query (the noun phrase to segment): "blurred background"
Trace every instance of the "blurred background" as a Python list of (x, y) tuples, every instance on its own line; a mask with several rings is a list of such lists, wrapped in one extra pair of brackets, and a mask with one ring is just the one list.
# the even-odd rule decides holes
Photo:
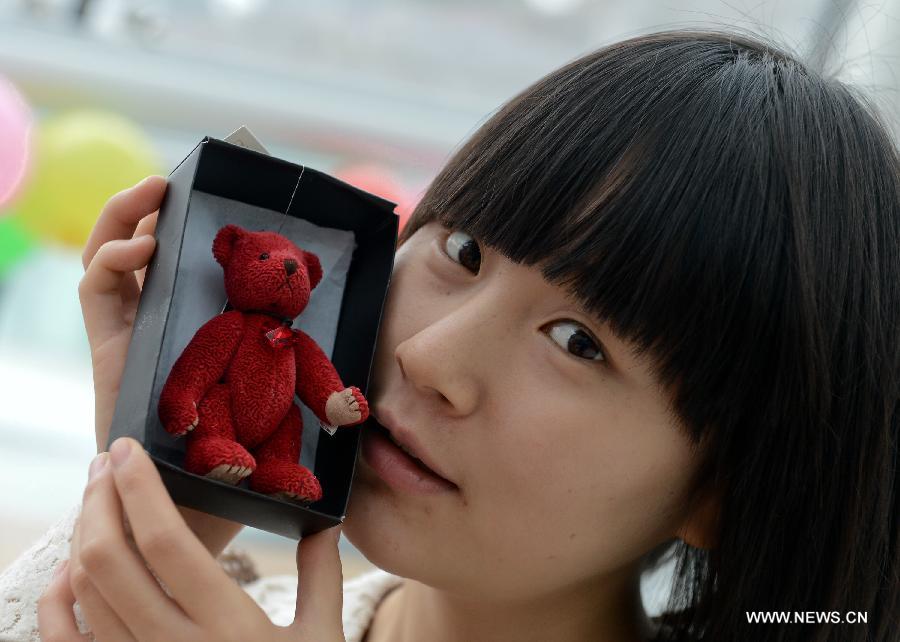
[[(244, 124), (277, 156), (323, 170), (400, 203), (401, 220), (452, 151), (502, 103), (537, 78), (577, 56), (615, 40), (664, 27), (735, 26), (771, 36), (811, 63), (855, 84), (878, 105), (896, 135), (900, 111), (896, 73), (900, 59), (900, 0), (725, 0), (597, 2), (585, 0), (332, 0), (323, 3), (306, 0), (0, 0), (0, 488), (0, 570), (22, 552), (80, 498), (88, 464), (94, 453), (92, 375), (76, 289), (83, 272), (79, 254), (101, 206), (110, 195), (150, 173), (166, 174), (206, 135), (222, 138)], [(247, 528), (234, 545), (250, 554), (261, 573), (294, 573), (294, 542)], [(369, 568), (367, 562), (344, 540), (345, 577)]]

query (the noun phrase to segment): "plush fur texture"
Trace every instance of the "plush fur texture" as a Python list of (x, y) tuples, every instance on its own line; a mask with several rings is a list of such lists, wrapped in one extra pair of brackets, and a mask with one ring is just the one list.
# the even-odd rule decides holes
[(302, 250), (288, 239), (274, 232), (250, 232), (232, 224), (219, 229), (213, 244), (213, 256), (223, 267), (227, 295), (233, 310), (217, 315), (201, 327), (176, 361), (163, 388), (158, 409), (163, 426), (173, 436), (187, 435), (185, 467), (189, 472), (236, 484), (248, 475), (251, 489), (302, 503), (318, 501), (323, 493), (315, 475), (299, 463), (303, 425), (299, 408), (294, 402), (295, 393), (324, 424), (350, 426), (363, 422), (368, 417), (368, 404), (358, 387), (345, 387), (331, 362), (315, 342), (302, 331), (289, 329), (291, 321), (306, 307), (311, 292), (323, 275), (317, 256)]

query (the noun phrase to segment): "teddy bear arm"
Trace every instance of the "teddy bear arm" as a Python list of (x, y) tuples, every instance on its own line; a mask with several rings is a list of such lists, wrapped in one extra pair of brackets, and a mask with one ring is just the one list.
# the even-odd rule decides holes
[(333, 364), (314, 340), (302, 331), (296, 330), (298, 337), (294, 350), (296, 369), (296, 392), (301, 401), (324, 423), (329, 423), (326, 413), (326, 403), (330, 395), (345, 388), (343, 383)]
[(239, 311), (229, 311), (212, 318), (200, 327), (173, 365), (160, 396), (159, 408), (161, 420), (166, 428), (177, 433), (183, 431), (185, 421), (190, 422), (191, 417), (196, 417), (196, 405), (211, 386), (222, 378), (243, 335), (243, 317)]

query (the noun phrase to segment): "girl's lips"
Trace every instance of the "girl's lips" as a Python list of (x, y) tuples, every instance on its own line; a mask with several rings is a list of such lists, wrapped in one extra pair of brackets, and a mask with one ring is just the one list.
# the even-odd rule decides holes
[(389, 485), (397, 490), (411, 494), (424, 495), (458, 491), (457, 485), (441, 477), (407, 454), (388, 438), (385, 430), (373, 421), (365, 425), (361, 435), (362, 441), (362, 456), (372, 469)]

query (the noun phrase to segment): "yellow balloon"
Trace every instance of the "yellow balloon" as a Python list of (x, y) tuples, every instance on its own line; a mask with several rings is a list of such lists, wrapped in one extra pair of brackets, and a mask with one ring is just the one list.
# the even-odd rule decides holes
[(21, 198), (16, 204), (17, 218), (37, 237), (79, 247), (84, 245), (102, 207), (110, 196), (149, 175), (160, 173), (161, 162), (155, 148), (137, 126), (119, 115), (97, 111), (73, 111), (48, 119), (38, 127), (32, 175)]

